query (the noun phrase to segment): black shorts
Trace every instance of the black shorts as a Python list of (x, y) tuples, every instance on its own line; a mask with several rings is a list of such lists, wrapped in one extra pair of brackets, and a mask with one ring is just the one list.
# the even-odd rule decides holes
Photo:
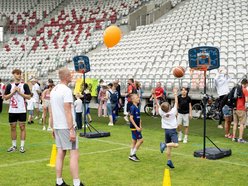
[(14, 123), (18, 121), (21, 122), (26, 122), (26, 113), (9, 113), (9, 123)]

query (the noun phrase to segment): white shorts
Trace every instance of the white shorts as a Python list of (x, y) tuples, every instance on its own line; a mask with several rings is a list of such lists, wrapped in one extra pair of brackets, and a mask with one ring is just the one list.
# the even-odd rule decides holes
[(63, 150), (74, 150), (78, 149), (78, 138), (76, 135), (76, 140), (75, 142), (71, 142), (70, 139), (70, 133), (69, 129), (55, 129), (54, 134), (55, 132), (55, 140), (57, 148), (61, 148)]
[(35, 102), (34, 105), (35, 110), (36, 109), (39, 108), (39, 102)]
[(189, 126), (189, 114), (182, 114), (178, 113), (177, 120), (178, 124), (181, 125), (185, 126)]
[(45, 100), (42, 102), (42, 106), (46, 108), (48, 108), (50, 105), (50, 100)]

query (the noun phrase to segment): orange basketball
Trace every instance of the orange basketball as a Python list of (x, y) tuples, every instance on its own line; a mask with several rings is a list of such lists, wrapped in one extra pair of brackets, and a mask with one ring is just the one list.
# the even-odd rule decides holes
[(183, 67), (179, 66), (175, 68), (174, 67), (173, 74), (176, 78), (178, 78), (183, 77), (185, 73), (185, 69)]

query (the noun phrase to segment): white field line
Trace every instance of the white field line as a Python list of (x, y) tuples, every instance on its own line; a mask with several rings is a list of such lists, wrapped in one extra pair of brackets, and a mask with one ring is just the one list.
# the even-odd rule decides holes
[[(125, 148), (130, 147), (130, 145), (122, 143), (107, 140), (95, 139), (89, 139), (87, 140), (92, 140), (106, 143), (111, 144), (120, 145), (124, 147), (122, 148), (117, 148), (120, 150)], [(212, 161), (212, 160), (208, 162), (223, 163), (224, 163), (232, 165), (235, 165), (243, 167), (248, 167), (248, 164), (243, 164), (235, 162), (230, 162), (223, 160), (218, 160)], [(173, 152), (173, 154), (190, 158), (194, 158), (193, 155), (185, 154), (181, 153)], [(81, 152), (80, 155), (92, 154), (97, 154), (98, 152), (101, 153), (101, 151), (94, 151), (96, 152), (91, 152), (83, 154)], [(160, 150), (148, 148), (143, 148), (141, 149), (152, 151), (158, 151)], [(40, 129), (32, 128), (27, 128), (28, 130), (32, 130), (44, 132)], [(20, 164), (25, 164), (25, 162), (17, 162)], [(0, 164), (0, 168), (4, 166), (5, 164), (1, 165)], [(82, 142), (81, 138), (79, 138), (79, 142)], [(42, 161), (46, 161), (50, 159), (48, 159), (44, 160), (44, 158)], [(36, 162), (33, 162), (28, 161), (26, 162), (34, 163)], [(110, 150), (106, 150), (107, 152), (111, 151), (111, 148)], [(37, 162), (39, 162), (42, 160), (37, 160)], [(12, 165), (10, 164), (6, 165), (8, 166)], [(9, 124), (3, 123), (7, 125)], [(225, 143), (220, 143), (223, 144)], [(103, 153), (105, 152), (104, 150)], [(35, 159), (34, 161), (36, 161)]]
[[(248, 164), (234, 162), (230, 162), (223, 160), (207, 160), (207, 161), (215, 163), (223, 163), (227, 164), (240, 166), (243, 167), (248, 167)], [(97, 139), (93, 139), (93, 140), (101, 142), (105, 142), (106, 143), (120, 145), (125, 146), (127, 146), (125, 147), (130, 146), (130, 145), (120, 143), (112, 142), (114, 141), (105, 140)], [(172, 153), (179, 156), (182, 156), (187, 157), (192, 159), (196, 159), (194, 156), (193, 158), (193, 154), (189, 155), (190, 154), (186, 154), (174, 152)], [(145, 148), (147, 147), (143, 148), (142, 149), (146, 150), (159, 152), (159, 149), (157, 149)], [(200, 160), (200, 158), (197, 158), (198, 159)]]
[[(15, 166), (26, 164), (38, 163), (40, 162), (47, 161), (48, 163), (49, 159), (50, 158), (42, 158), (44, 159), (39, 159), (35, 160), (25, 161), (13, 163), (11, 164), (12, 163), (4, 164), (0, 165), (0, 168)], [(118, 148), (112, 149), (101, 151), (97, 151), (85, 153), (80, 153), (80, 156), (87, 155), (98, 154), (102, 153), (106, 153), (110, 152), (117, 151), (125, 149), (127, 149), (127, 147), (122, 147)], [(69, 156), (66, 156), (66, 158), (69, 158)], [(13, 153), (15, 153), (14, 151)]]

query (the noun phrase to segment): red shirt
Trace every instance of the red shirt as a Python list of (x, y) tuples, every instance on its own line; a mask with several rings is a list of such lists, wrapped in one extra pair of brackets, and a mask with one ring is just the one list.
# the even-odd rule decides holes
[(164, 89), (161, 87), (157, 87), (155, 90), (155, 95), (157, 98), (162, 97), (164, 93)]
[(237, 98), (237, 102), (236, 103), (237, 107), (236, 108), (237, 110), (241, 110), (246, 111), (245, 104), (245, 97), (248, 97), (248, 90), (246, 88), (242, 88), (243, 93), (243, 97), (241, 98)]
[(128, 102), (131, 102), (131, 98), (130, 94), (132, 94), (133, 90), (134, 87), (135, 89), (134, 85), (128, 85), (128, 91), (127, 89), (128, 95), (128, 100), (127, 98)]

